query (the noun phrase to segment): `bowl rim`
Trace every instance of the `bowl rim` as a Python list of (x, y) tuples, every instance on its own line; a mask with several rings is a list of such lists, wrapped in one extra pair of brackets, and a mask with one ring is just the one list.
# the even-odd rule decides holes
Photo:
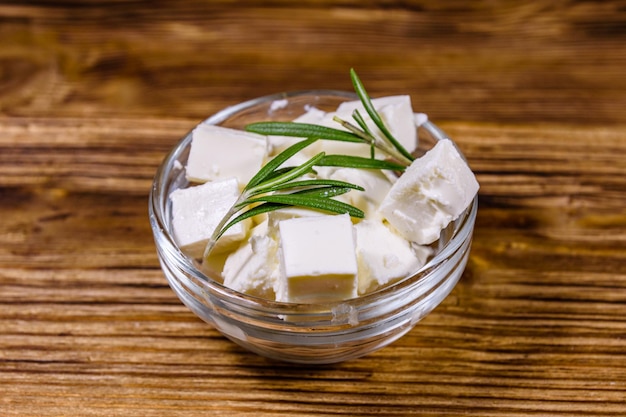
[[(359, 311), (379, 304), (392, 294), (415, 286), (418, 282), (436, 278), (437, 274), (432, 273), (472, 235), (478, 204), (478, 195), (474, 196), (472, 202), (457, 219), (459, 225), (454, 228), (452, 236), (428, 262), (416, 271), (392, 284), (355, 298), (321, 303), (297, 303), (276, 301), (246, 294), (229, 288), (201, 271), (190, 258), (185, 255), (178, 246), (169, 228), (170, 220), (165, 218), (167, 201), (169, 197), (166, 193), (167, 179), (180, 155), (186, 151), (191, 141), (191, 135), (195, 126), (184, 135), (166, 155), (158, 167), (153, 180), (149, 195), (149, 215), (157, 249), (167, 251), (184, 270), (187, 275), (194, 277), (195, 283), (203, 286), (202, 290), (207, 291), (230, 304), (265, 312), (272, 314), (307, 315), (326, 315), (330, 312), (343, 311), (347, 307)], [(359, 98), (355, 93), (339, 90), (314, 89), (283, 92), (261, 96), (226, 107), (198, 123), (220, 124), (236, 113), (258, 105), (279, 100), (310, 95), (317, 96), (329, 96), (353, 100)], [(456, 145), (443, 130), (427, 119), (415, 128), (423, 127), (437, 140), (449, 139)], [(448, 277), (444, 274), (441, 281)]]

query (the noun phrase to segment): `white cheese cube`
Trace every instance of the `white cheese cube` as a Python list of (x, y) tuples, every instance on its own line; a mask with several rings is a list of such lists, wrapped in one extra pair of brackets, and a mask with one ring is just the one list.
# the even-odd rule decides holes
[(350, 217), (346, 215), (330, 215), (296, 218), (279, 222), (281, 268), (280, 283), (277, 294), (277, 301), (310, 303), (342, 300), (356, 297), (358, 284), (357, 275), (358, 270), (356, 258), (354, 229)]
[(422, 157), (414, 161), (392, 187), (379, 208), (380, 213), (399, 234), (411, 241), (421, 244), (430, 244), (439, 238), (441, 230), (460, 215), (471, 202), (478, 190), (479, 186), (474, 175), (451, 141), (446, 139), (440, 141)]
[(278, 244), (268, 233), (268, 226), (267, 221), (256, 226), (252, 229), (250, 238), (237, 249), (229, 255), (225, 262), (222, 274), (225, 286), (240, 292), (268, 299), (275, 299), (275, 287), (279, 269), (276, 255)]
[(196, 182), (204, 182), (231, 177), (236, 177), (240, 184), (246, 184), (259, 170), (267, 157), (267, 137), (258, 134), (201, 123), (193, 131), (190, 152), (186, 168), (186, 175), (188, 180)]
[[(236, 178), (231, 178), (218, 181), (210, 182), (184, 189), (175, 190), (170, 195), (172, 206), (172, 220), (174, 237), (181, 249), (189, 256), (195, 258), (201, 258), (208, 240), (223, 217), (232, 206), (239, 195), (239, 187)], [(231, 248), (246, 237), (249, 226), (249, 221), (244, 221), (233, 226), (219, 239), (213, 251), (217, 253)]]
[(358, 293), (363, 294), (372, 291), (381, 286), (386, 285), (396, 280), (406, 277), (415, 272), (425, 263), (427, 256), (423, 251), (416, 253), (410, 242), (392, 231), (380, 221), (365, 220), (355, 225), (357, 244), (357, 253), (359, 282)]

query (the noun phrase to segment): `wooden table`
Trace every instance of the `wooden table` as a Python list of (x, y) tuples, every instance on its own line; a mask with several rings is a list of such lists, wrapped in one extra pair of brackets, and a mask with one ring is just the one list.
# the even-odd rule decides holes
[[(0, 416), (93, 416), (320, 415), (609, 416), (626, 415), (626, 8), (624, 1), (583, 2), (287, 1), (261, 1), (84, 1), (0, 1)], [(348, 68), (355, 67), (373, 96), (410, 93), (416, 110), (425, 112), (460, 144), (481, 184), (480, 205), (471, 258), (464, 277), (444, 303), (404, 338), (368, 357), (332, 366), (297, 366), (274, 362), (242, 350), (190, 313), (171, 292), (158, 266), (147, 215), (147, 195), (155, 169), (170, 147), (199, 121), (228, 105), (269, 93), (314, 88), (350, 90)]]

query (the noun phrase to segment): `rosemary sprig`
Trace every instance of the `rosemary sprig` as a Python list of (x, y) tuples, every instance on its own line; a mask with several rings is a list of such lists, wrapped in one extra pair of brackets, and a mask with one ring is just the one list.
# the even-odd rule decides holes
[(287, 168), (281, 167), (287, 160), (301, 150), (318, 140), (316, 137), (296, 142), (265, 164), (259, 171), (247, 184), (238, 198), (216, 227), (205, 248), (204, 259), (208, 257), (220, 237), (232, 226), (248, 218), (260, 214), (291, 206), (306, 207), (338, 214), (348, 213), (352, 217), (363, 218), (364, 214), (360, 209), (331, 198), (352, 190), (365, 191), (361, 186), (342, 181), (322, 179), (302, 179), (303, 176), (313, 171), (313, 166), (337, 166), (357, 168), (382, 169), (397, 169), (397, 164), (384, 161), (375, 162), (366, 158), (345, 157), (331, 155), (327, 156), (323, 151), (299, 166)]
[(410, 161), (414, 159), (410, 153), (398, 142), (388, 129), (375, 109), (371, 101), (369, 96), (355, 70), (351, 68), (350, 73), (352, 83), (356, 93), (359, 97), (366, 111), (372, 120), (384, 136), (387, 141), (392, 144), (394, 148)]
[[(260, 122), (247, 125), (245, 130), (264, 135), (274, 135), (304, 138), (281, 152), (260, 169), (244, 188), (241, 194), (217, 226), (205, 248), (204, 257), (206, 259), (220, 237), (232, 226), (253, 216), (291, 206), (306, 207), (338, 214), (347, 213), (352, 217), (361, 218), (365, 215), (360, 209), (332, 198), (352, 190), (365, 191), (361, 186), (341, 181), (302, 178), (313, 171), (315, 166), (329, 166), (368, 169), (403, 171), (414, 159), (392, 135), (375, 109), (367, 93), (355, 71), (351, 68), (350, 75), (354, 88), (366, 111), (380, 133), (374, 133), (358, 110), (354, 111), (352, 115), (356, 125), (335, 116), (335, 119), (345, 130), (311, 124), (291, 122)], [(341, 155), (327, 155), (323, 152), (314, 156), (304, 163), (294, 167), (284, 167), (283, 164), (293, 156), (319, 139), (359, 143), (363, 143), (371, 148), (369, 158)], [(379, 149), (395, 162), (375, 158), (375, 149)]]
[(357, 125), (336, 116), (332, 119), (346, 130), (311, 124), (294, 122), (260, 122), (247, 125), (245, 129), (251, 132), (266, 135), (288, 136), (306, 138), (318, 138), (328, 140), (334, 140), (368, 144), (371, 148), (370, 157), (374, 159), (374, 147), (406, 167), (415, 159), (391, 133), (374, 107), (368, 94), (355, 71), (351, 68), (350, 75), (355, 91), (368, 115), (379, 130), (380, 134), (372, 131), (359, 111), (355, 110), (352, 116)]

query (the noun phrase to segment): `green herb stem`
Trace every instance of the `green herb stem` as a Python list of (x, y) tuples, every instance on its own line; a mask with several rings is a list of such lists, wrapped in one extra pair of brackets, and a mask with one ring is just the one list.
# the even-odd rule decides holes
[(414, 158), (395, 138), (388, 129), (378, 113), (374, 107), (368, 94), (354, 69), (350, 69), (350, 74), (353, 86), (363, 105), (366, 111), (372, 120), (382, 133), (384, 136), (392, 145), (401, 154), (411, 162)]
[(334, 115), (333, 120), (337, 122), (342, 126), (357, 135), (363, 139), (363, 141), (369, 144), (373, 147), (380, 150), (390, 157), (402, 163), (406, 166), (410, 165), (412, 159), (408, 158), (402, 153), (397, 150), (394, 146), (383, 140), (372, 135), (372, 134), (360, 129), (349, 122), (342, 119)]

